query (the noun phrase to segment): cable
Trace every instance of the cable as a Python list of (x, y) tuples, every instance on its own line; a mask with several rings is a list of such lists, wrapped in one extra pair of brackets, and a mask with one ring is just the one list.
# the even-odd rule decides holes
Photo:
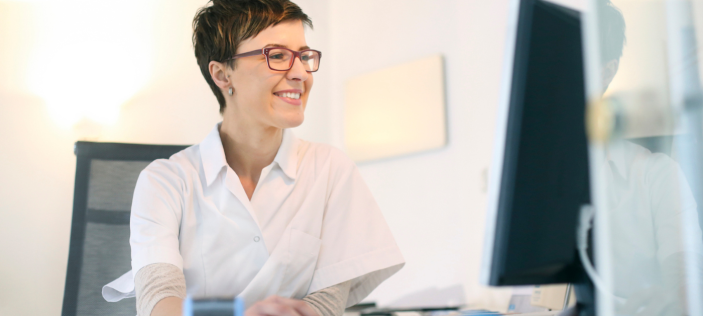
[(598, 290), (605, 294), (614, 298), (620, 302), (624, 302), (624, 299), (615, 295), (610, 292), (603, 281), (597, 273), (587, 254), (588, 242), (588, 233), (592, 227), (591, 223), (594, 217), (594, 208), (590, 205), (582, 205), (580, 212), (579, 221), (577, 231), (577, 246), (581, 262), (585, 269), (587, 274)]

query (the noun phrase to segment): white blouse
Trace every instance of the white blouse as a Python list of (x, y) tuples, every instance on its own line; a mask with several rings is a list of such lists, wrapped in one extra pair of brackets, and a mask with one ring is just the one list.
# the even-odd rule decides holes
[(677, 163), (669, 157), (661, 153), (653, 153), (641, 146), (625, 141), (618, 141), (609, 143), (607, 161), (605, 161), (607, 188), (609, 232), (610, 236), (608, 252), (612, 263), (614, 294), (623, 298), (633, 297), (639, 291), (649, 291), (655, 287), (664, 287), (665, 282), (676, 283), (680, 280), (664, 280), (666, 276), (686, 275), (685, 266), (672, 265), (666, 261), (678, 254), (699, 258), (703, 253), (703, 239), (698, 219), (697, 205), (685, 176)]
[(183, 269), (189, 295), (196, 297), (243, 297), (248, 305), (274, 294), (299, 299), (310, 293), (343, 282), (352, 280), (347, 306), (356, 304), (404, 265), (404, 260), (378, 206), (353, 162), (343, 152), (328, 145), (307, 142), (296, 138), (290, 130), (284, 130), (282, 142), (274, 161), (264, 169), (250, 201), (247, 196), (236, 173), (227, 165), (217, 125), (203, 141), (165, 159), (156, 160), (141, 172), (135, 190), (130, 218), (131, 236), (132, 270), (103, 288), (103, 296), (108, 302), (134, 296), (134, 274), (144, 266), (154, 263), (169, 263)]

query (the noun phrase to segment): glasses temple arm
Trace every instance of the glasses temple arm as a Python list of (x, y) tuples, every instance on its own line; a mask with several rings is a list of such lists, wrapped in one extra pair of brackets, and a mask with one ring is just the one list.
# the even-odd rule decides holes
[(248, 52), (235, 55), (229, 59), (234, 59), (236, 58), (252, 56), (257, 55), (263, 54), (263, 50), (259, 49), (260, 50), (256, 50)]

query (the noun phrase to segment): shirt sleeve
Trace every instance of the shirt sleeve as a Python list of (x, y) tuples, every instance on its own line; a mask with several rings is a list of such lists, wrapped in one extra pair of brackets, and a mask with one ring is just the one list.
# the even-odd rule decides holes
[(136, 185), (132, 205), (130, 221), (130, 239), (132, 263), (132, 271), (138, 271), (144, 266), (155, 263), (169, 263), (183, 270), (183, 261), (179, 249), (179, 224), (181, 220), (184, 195), (184, 183), (167, 161), (157, 160), (141, 172)]
[(310, 294), (302, 299), (309, 305), (321, 316), (340, 316), (344, 314), (345, 309), (350, 287), (351, 280), (318, 291)]
[[(703, 240), (698, 220), (697, 205), (690, 188), (683, 173), (676, 162), (662, 154), (654, 154), (648, 173), (648, 178), (652, 207), (656, 242), (658, 247), (657, 254), (660, 263), (673, 254), (684, 252), (703, 254)], [(688, 237), (690, 244), (685, 242)]]
[(321, 235), (322, 244), (315, 272), (308, 293), (350, 280), (350, 291), (346, 306), (351, 306), (357, 304), (381, 283), (401, 269), (404, 264), (404, 259), (386, 222), (381, 211), (353, 161), (340, 151), (333, 151), (327, 202), (323, 219)]
[(163, 263), (158, 263), (145, 266), (136, 273), (135, 280), (135, 284), (137, 311), (138, 316), (146, 316), (151, 315), (151, 312), (158, 302), (167, 297), (177, 297), (183, 299), (186, 297), (186, 284), (183, 272), (174, 265)]

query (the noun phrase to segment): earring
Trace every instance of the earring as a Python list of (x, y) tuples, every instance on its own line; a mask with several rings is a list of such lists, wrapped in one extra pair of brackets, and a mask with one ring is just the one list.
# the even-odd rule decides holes
[(233, 94), (233, 90), (231, 86), (228, 91), (228, 93), (231, 97)]

